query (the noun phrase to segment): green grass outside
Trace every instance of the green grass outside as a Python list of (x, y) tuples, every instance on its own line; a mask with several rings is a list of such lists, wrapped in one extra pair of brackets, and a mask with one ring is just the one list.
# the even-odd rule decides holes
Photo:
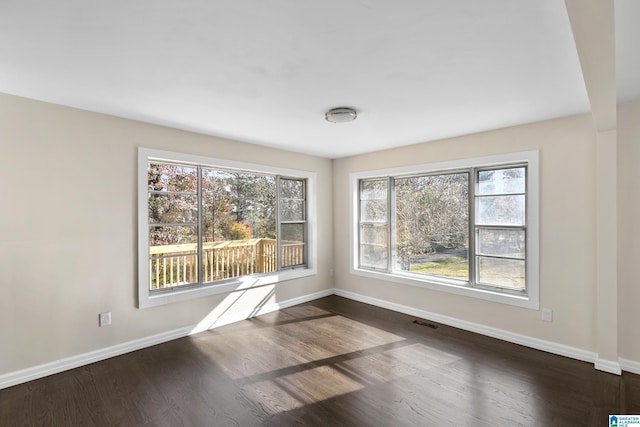
[[(434, 261), (411, 265), (410, 270), (411, 272), (429, 275), (433, 275), (464, 280), (468, 280), (468, 262), (466, 258), (454, 256)], [(489, 284), (518, 290), (524, 288), (524, 278), (523, 271), (505, 266), (499, 266), (485, 271), (484, 278)]]
[(427, 262), (419, 264), (411, 265), (410, 270), (411, 272), (424, 274), (441, 276), (465, 280), (468, 280), (468, 262), (466, 258), (451, 256), (453, 257), (444, 258), (439, 260)]

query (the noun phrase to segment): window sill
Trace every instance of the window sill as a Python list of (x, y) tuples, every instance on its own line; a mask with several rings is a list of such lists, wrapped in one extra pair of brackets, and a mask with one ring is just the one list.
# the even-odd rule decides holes
[(316, 275), (317, 271), (313, 268), (301, 268), (299, 269), (286, 270), (271, 274), (256, 276), (246, 276), (220, 283), (210, 284), (194, 288), (193, 287), (183, 289), (175, 288), (171, 291), (159, 293), (150, 293), (148, 289), (140, 290), (138, 297), (138, 308), (146, 308), (158, 306), (176, 302), (186, 301), (198, 298), (256, 288), (269, 285), (273, 285), (284, 281), (293, 280)]
[(352, 268), (351, 273), (359, 276), (391, 282), (432, 290), (444, 292), (499, 303), (530, 309), (535, 310), (539, 310), (539, 301), (531, 296), (521, 296), (478, 288), (473, 288), (452, 283), (448, 283), (444, 278), (442, 282), (438, 281), (407, 276), (385, 272), (378, 272), (356, 268)]

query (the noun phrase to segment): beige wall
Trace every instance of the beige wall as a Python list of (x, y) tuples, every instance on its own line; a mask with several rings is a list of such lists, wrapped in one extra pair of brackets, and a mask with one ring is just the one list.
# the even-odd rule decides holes
[[(595, 351), (595, 202), (595, 135), (590, 115), (574, 117), (544, 122), (336, 160), (334, 164), (334, 202), (335, 286), (340, 289), (447, 316), (590, 351)], [(349, 274), (349, 212), (348, 175), (352, 172), (477, 157), (528, 150), (540, 150), (540, 237), (540, 306), (554, 309), (554, 322), (541, 322), (540, 312), (446, 293), (370, 279)]]
[[(590, 351), (596, 351), (596, 194), (595, 189), (596, 144), (592, 121), (588, 114), (336, 160), (326, 160), (107, 116), (0, 94), (0, 277), (3, 294), (0, 303), (0, 375), (92, 351), (213, 319), (224, 312), (230, 315), (252, 309), (266, 297), (268, 302), (283, 301), (333, 287), (460, 319)], [(537, 311), (355, 276), (349, 273), (349, 173), (361, 171), (529, 150), (540, 150), (541, 241), (540, 248), (541, 306), (554, 309), (554, 322), (542, 322)], [(314, 171), (318, 173), (318, 276), (278, 284), (272, 296), (270, 287), (141, 310), (136, 308), (136, 155), (137, 146)], [(640, 363), (640, 340), (636, 339), (640, 316), (640, 289), (636, 264), (640, 256), (640, 102), (618, 107), (619, 315), (620, 356)], [(97, 315), (102, 311), (113, 312), (113, 326), (98, 328)], [(328, 274), (334, 268), (334, 280)]]
[[(331, 288), (332, 248), (332, 161), (107, 116), (0, 94), (0, 246), (0, 374), (7, 373), (198, 323), (213, 311), (230, 315), (254, 308), (268, 295), (268, 287), (243, 293), (217, 296), (141, 310), (136, 308), (137, 217), (136, 206), (136, 164), (138, 146), (312, 171), (318, 174), (318, 276), (280, 283), (266, 303), (286, 300)], [(98, 328), (98, 314), (102, 311), (112, 311), (113, 326)]]
[(618, 202), (619, 234), (618, 243), (619, 317), (619, 335), (620, 357), (640, 363), (640, 274), (639, 269), (640, 255), (640, 103), (618, 105)]

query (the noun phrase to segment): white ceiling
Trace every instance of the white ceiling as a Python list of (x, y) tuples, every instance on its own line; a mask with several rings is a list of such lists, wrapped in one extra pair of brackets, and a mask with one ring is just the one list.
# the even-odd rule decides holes
[[(104, 113), (331, 158), (340, 157), (591, 111), (567, 9), (562, 0), (320, 0), (108, 0), (0, 0), (0, 92), (51, 102)], [(617, 87), (619, 101), (640, 100), (640, 62), (634, 45), (640, 38), (637, 22), (640, 1), (616, 0)], [(357, 121), (345, 125), (325, 122), (324, 111), (336, 106), (352, 106), (360, 112)]]

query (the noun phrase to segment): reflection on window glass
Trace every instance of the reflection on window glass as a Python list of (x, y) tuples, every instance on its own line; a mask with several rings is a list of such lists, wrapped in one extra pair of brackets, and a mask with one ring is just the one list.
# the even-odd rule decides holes
[(370, 224), (363, 224), (361, 227), (361, 237), (360, 241), (364, 244), (383, 245), (387, 246), (388, 240), (388, 228), (386, 225)]
[(293, 224), (287, 223), (282, 225), (282, 243), (286, 244), (295, 243), (299, 243), (303, 242), (304, 238), (304, 224)]
[(280, 205), (281, 211), (281, 217), (283, 221), (300, 221), (304, 220), (304, 200), (286, 199), (281, 199)]
[(301, 180), (286, 178), (280, 178), (279, 183), (280, 229), (281, 267), (292, 267), (305, 264), (305, 259), (306, 247), (305, 240), (306, 227), (305, 196), (306, 192), (305, 187), (305, 182)]
[(387, 218), (387, 201), (369, 200), (362, 200), (361, 205), (362, 221), (378, 221), (385, 222)]
[(382, 180), (367, 180), (361, 182), (361, 187), (360, 198), (363, 200), (387, 200), (387, 179)]
[(288, 199), (304, 199), (304, 182), (301, 180), (285, 179), (281, 179), (280, 188), (280, 197)]
[(479, 229), (477, 238), (478, 254), (482, 255), (501, 256), (524, 259), (525, 255), (525, 234), (524, 230), (500, 229)]
[(388, 195), (388, 189), (389, 179), (385, 179), (360, 180), (359, 213), (360, 220), (359, 233), (360, 244), (359, 255), (359, 265), (363, 267), (376, 269), (380, 268), (385, 270), (388, 266), (389, 256), (389, 236), (388, 213), (389, 204)]
[(368, 266), (373, 268), (377, 268), (386, 269), (388, 265), (388, 252), (386, 246), (372, 245), (364, 245), (364, 244), (360, 246), (360, 264)]
[(520, 290), (525, 288), (525, 260), (503, 259), (495, 258), (479, 257), (479, 279), (480, 283), (505, 288), (510, 288), (516, 290)]
[(482, 171), (478, 172), (479, 195), (512, 194), (525, 193), (526, 189), (525, 180), (525, 167), (519, 167), (517, 168), (512, 168), (492, 170)]
[(525, 195), (510, 196), (487, 196), (479, 197), (477, 201), (477, 208), (478, 212), (476, 220), (477, 224), (486, 225), (525, 225)]
[(476, 198), (476, 229), (477, 281), (483, 285), (514, 290), (524, 290), (526, 286), (525, 264), (526, 246), (526, 167), (513, 167), (500, 169), (482, 170), (478, 172), (478, 194)]

